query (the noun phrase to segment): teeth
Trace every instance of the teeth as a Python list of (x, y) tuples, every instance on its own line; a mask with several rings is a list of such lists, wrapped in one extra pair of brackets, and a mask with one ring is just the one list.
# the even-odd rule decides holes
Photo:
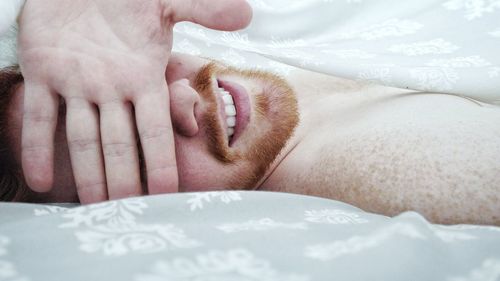
[(234, 127), (236, 123), (236, 118), (234, 117), (228, 117), (226, 120), (227, 126), (230, 127)]
[(229, 94), (223, 94), (222, 97), (223, 100), (226, 105), (233, 105), (234, 103), (232, 96)]
[(226, 121), (228, 127), (227, 130), (227, 135), (229, 139), (230, 140), (231, 140), (233, 135), (234, 135), (234, 128), (236, 124), (236, 107), (235, 107), (233, 98), (228, 91), (227, 92), (224, 88), (220, 88), (219, 87), (218, 92), (222, 99), (225, 107), (225, 113), (227, 118)]
[(220, 95), (230, 95), (230, 93), (223, 88), (219, 88), (219, 91), (218, 91)]
[(225, 108), (225, 112), (227, 116), (232, 117), (236, 116), (236, 109), (234, 105), (226, 105)]

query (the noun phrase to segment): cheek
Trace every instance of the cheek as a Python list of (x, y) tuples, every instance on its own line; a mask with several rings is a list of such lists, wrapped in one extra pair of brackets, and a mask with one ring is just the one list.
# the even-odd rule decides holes
[(190, 191), (199, 191), (220, 190), (229, 187), (230, 182), (232, 182), (231, 176), (230, 167), (219, 162), (208, 152), (203, 143), (193, 138), (187, 138), (176, 136), (175, 140), (176, 150), (176, 156), (178, 169), (180, 190), (185, 192)]

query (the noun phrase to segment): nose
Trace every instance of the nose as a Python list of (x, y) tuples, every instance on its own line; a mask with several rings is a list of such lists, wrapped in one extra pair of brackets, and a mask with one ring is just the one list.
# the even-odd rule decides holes
[(198, 126), (195, 114), (195, 108), (200, 99), (198, 94), (189, 84), (189, 80), (185, 79), (181, 79), (169, 84), (170, 105), (171, 117), (174, 128), (181, 135), (188, 137), (192, 137), (198, 133)]

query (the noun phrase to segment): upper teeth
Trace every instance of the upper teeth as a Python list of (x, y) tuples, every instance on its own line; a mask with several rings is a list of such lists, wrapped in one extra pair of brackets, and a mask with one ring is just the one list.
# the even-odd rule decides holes
[(236, 106), (235, 108), (233, 97), (223, 88), (219, 88), (219, 93), (224, 103), (225, 109), (227, 128), (227, 134), (230, 138), (234, 133), (234, 129), (236, 122)]

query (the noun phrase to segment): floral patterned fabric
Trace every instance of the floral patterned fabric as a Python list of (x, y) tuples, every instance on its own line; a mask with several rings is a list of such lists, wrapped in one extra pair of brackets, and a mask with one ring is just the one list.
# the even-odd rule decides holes
[(0, 280), (122, 280), (145, 281), (161, 280), (178, 281), (230, 281), (381, 280), (396, 280), (493, 281), (500, 280), (500, 228), (487, 226), (458, 225), (454, 226), (432, 225), (416, 213), (408, 212), (393, 218), (367, 213), (341, 202), (313, 197), (281, 193), (241, 191), (193, 193), (141, 197), (76, 207), (6, 203), (0, 204)]
[(240, 32), (220, 32), (206, 29), (191, 23), (178, 24), (175, 29), (175, 50), (192, 54), (213, 57), (235, 66), (246, 67), (251, 66), (274, 70), (286, 75), (290, 68), (276, 62), (347, 78), (372, 81), (379, 84), (418, 90), (452, 93), (470, 97), (486, 102), (500, 104), (500, 0), (429, 0), (413, 1), (387, 0), (378, 1), (370, 0), (249, 0), (254, 9), (254, 17), (250, 27)]

